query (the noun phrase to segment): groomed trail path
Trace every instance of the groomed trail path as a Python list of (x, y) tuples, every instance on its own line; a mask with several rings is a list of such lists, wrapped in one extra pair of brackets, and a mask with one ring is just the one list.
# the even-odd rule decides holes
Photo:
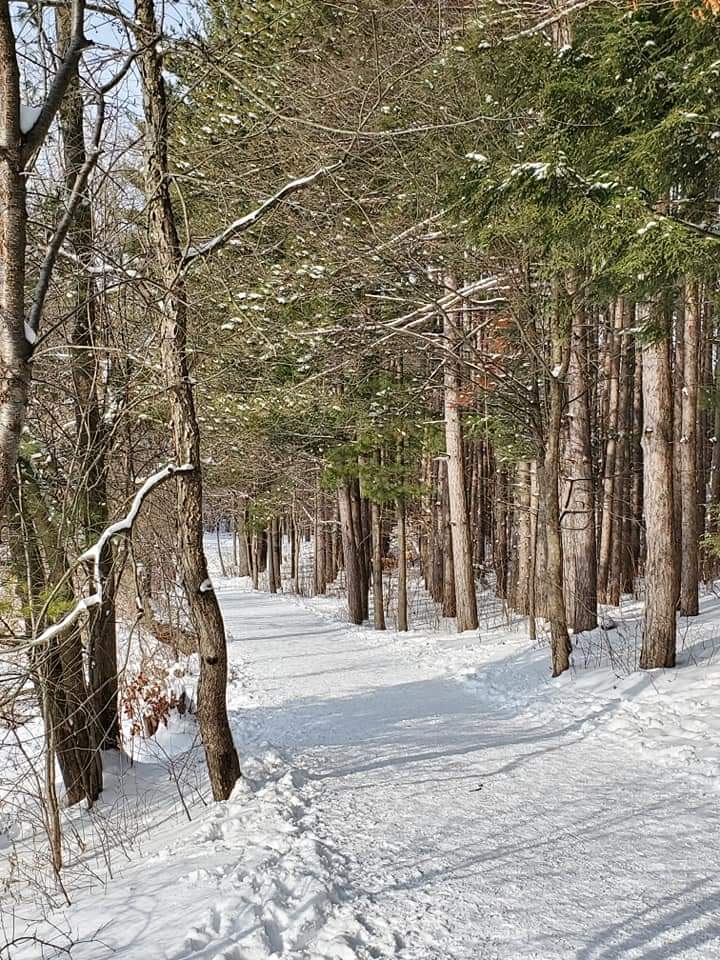
[[(33, 886), (23, 902), (0, 896), (0, 957), (24, 960), (271, 960), (720, 960), (720, 668), (696, 660), (704, 639), (684, 653), (687, 668), (618, 679), (612, 670), (580, 670), (556, 682), (549, 679), (547, 651), (506, 628), (462, 635), (386, 634), (340, 622), (339, 603), (246, 592), (244, 581), (214, 580), (226, 621), (230, 658), (228, 706), (244, 774), (227, 803), (210, 803), (194, 716), (174, 716), (134, 757), (106, 756), (106, 791), (92, 812), (73, 808), (72, 904), (43, 917)], [(712, 606), (704, 612), (711, 635), (717, 634), (718, 611)]]
[[(301, 784), (316, 835), (334, 857), (338, 894), (324, 926), (357, 931), (343, 939), (348, 951), (322, 946), (322, 936), (312, 935), (303, 950), (277, 947), (286, 957), (398, 957), (402, 960), (568, 960), (720, 958), (720, 794), (641, 753), (631, 738), (592, 735), (595, 719), (552, 706), (547, 709), (471, 688), (448, 675), (435, 648), (322, 618), (289, 598), (236, 591), (230, 580), (216, 584), (228, 630), (233, 671), (246, 703), (235, 715), (239, 737), (273, 745)], [(204, 956), (246, 956), (239, 941), (236, 954), (200, 953)]]

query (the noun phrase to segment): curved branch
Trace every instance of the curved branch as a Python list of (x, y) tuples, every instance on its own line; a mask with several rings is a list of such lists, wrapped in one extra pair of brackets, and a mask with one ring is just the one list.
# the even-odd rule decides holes
[(289, 181), (274, 194), (264, 200), (256, 209), (236, 220), (214, 237), (200, 245), (188, 248), (183, 255), (181, 261), (181, 270), (185, 271), (191, 263), (198, 259), (202, 259), (229, 243), (239, 234), (247, 230), (290, 195), (310, 185), (322, 177), (339, 168), (344, 161), (340, 160), (328, 166), (322, 167), (312, 174)]
[(111, 540), (120, 535), (125, 535), (130, 532), (145, 499), (154, 488), (174, 474), (192, 472), (195, 468), (191, 463), (178, 466), (170, 464), (147, 479), (134, 498), (129, 511), (123, 518), (107, 527), (94, 544), (78, 558), (78, 563), (92, 562), (94, 591), (91, 595), (81, 598), (67, 615), (57, 622), (48, 627), (28, 645), (29, 648), (43, 645), (64, 633), (87, 611), (103, 603), (105, 585), (101, 571), (100, 559), (104, 549)]

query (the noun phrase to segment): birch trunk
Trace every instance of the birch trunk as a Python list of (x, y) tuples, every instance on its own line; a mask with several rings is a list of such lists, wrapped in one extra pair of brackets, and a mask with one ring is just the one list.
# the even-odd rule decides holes
[(20, 128), (20, 81), (15, 50), (15, 41), (10, 4), (4, 3), (0, 8), (0, 512), (5, 505), (15, 483), (15, 468), (29, 397), (31, 375), (29, 362), (31, 349), (25, 335), (25, 274), (27, 211), (25, 165)]

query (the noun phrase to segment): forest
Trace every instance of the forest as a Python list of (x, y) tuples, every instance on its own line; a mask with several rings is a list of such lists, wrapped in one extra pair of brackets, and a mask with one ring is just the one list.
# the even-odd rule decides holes
[[(720, 384), (720, 3), (705, 0), (1, 0), (0, 26), (0, 958), (142, 958), (487, 960), (720, 957), (717, 791), (720, 766)], [(560, 858), (551, 892), (535, 889), (548, 866), (522, 831), (542, 825)], [(514, 840), (500, 880), (488, 877), (484, 849)], [(624, 814), (587, 840), (583, 824), (603, 819), (599, 798)], [(442, 836), (477, 844), (477, 859), (453, 860)], [(210, 916), (176, 944), (170, 929), (207, 907)], [(115, 921), (139, 903), (153, 904), (146, 921)], [(587, 923), (556, 906), (566, 896), (589, 913)], [(397, 881), (411, 859), (424, 878)], [(508, 780), (486, 777), (486, 752)], [(577, 825), (571, 848), (563, 818)]]

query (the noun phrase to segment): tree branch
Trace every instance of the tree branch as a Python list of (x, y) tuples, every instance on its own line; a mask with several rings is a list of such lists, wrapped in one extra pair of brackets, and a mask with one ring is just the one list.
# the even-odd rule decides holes
[(75, 213), (84, 196), (85, 189), (92, 169), (96, 166), (100, 153), (100, 141), (104, 119), (104, 100), (101, 95), (98, 99), (98, 110), (92, 144), (84, 163), (78, 172), (64, 212), (47, 247), (40, 270), (26, 324), (26, 338), (32, 345), (36, 341), (42, 314), (54, 267), (65, 239), (74, 219)]
[(606, 0), (577, 0), (579, 1), (560, 9), (556, 9), (552, 15), (540, 21), (529, 27), (514, 34), (502, 37), (500, 41), (502, 43), (510, 42), (529, 37), (534, 35), (542, 31), (548, 27), (573, 14), (589, 7), (605, 1)]
[(181, 259), (181, 268), (184, 272), (195, 260), (204, 258), (218, 250), (230, 242), (239, 234), (247, 230), (290, 195), (310, 185), (324, 176), (337, 169), (343, 164), (344, 160), (340, 160), (333, 164), (321, 168), (309, 175), (289, 181), (274, 194), (267, 198), (254, 210), (235, 221), (214, 237), (199, 246), (188, 247)]
[(93, 562), (93, 581), (94, 591), (91, 595), (81, 598), (67, 615), (57, 622), (48, 627), (30, 643), (29, 647), (42, 646), (67, 631), (86, 611), (103, 603), (105, 586), (100, 563), (102, 552), (109, 542), (119, 535), (130, 532), (145, 499), (154, 488), (170, 477), (178, 473), (189, 473), (196, 469), (191, 463), (178, 466), (170, 464), (147, 479), (134, 498), (129, 511), (123, 518), (107, 527), (94, 544), (78, 558), (78, 563)]
[(84, 34), (84, 26), (85, 4), (84, 0), (72, 0), (72, 20), (71, 37), (61, 63), (54, 77), (37, 119), (31, 128), (24, 134), (22, 155), (26, 164), (32, 154), (43, 142), (51, 124), (59, 109), (68, 87), (76, 74), (79, 61), (84, 49), (91, 45)]

